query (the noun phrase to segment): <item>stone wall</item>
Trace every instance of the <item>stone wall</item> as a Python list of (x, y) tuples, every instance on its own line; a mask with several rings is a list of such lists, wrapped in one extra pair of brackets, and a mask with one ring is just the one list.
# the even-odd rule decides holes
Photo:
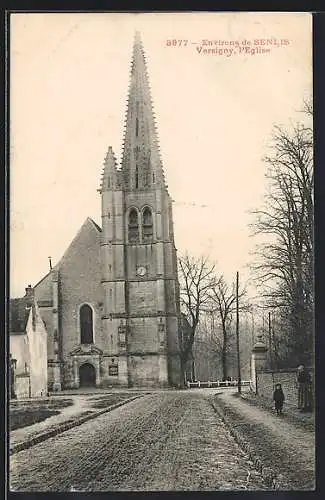
[(29, 350), (28, 339), (25, 333), (15, 334), (10, 335), (10, 353), (12, 354), (12, 358), (16, 360), (16, 374), (22, 374), (26, 372), (29, 368), (30, 363)]
[(15, 376), (15, 392), (17, 399), (28, 398), (30, 397), (30, 381), (29, 374), (20, 374)]
[(130, 320), (130, 325), (128, 337), (128, 349), (130, 354), (139, 353), (144, 354), (158, 352), (159, 346), (159, 342), (158, 325), (157, 318), (134, 318)]
[[(297, 407), (298, 393), (298, 388), (296, 382), (296, 369), (289, 369), (285, 370), (274, 371), (266, 370), (257, 373), (257, 394), (268, 399), (273, 400), (273, 393), (275, 386), (275, 384), (280, 383), (282, 387), (285, 397), (285, 404), (291, 407)], [(311, 369), (310, 371), (313, 380), (313, 373)]]
[(134, 314), (140, 316), (143, 314), (152, 313), (156, 313), (157, 309), (157, 294), (156, 290), (157, 286), (155, 281), (139, 281), (137, 282), (130, 282), (129, 287), (129, 305), (130, 315)]
[(142, 386), (146, 387), (155, 386), (159, 385), (159, 355), (144, 355), (142, 356), (129, 356), (129, 373), (131, 384), (131, 386)]
[(34, 288), (34, 292), (37, 303), (41, 313), (41, 316), (45, 325), (47, 333), (47, 348), (48, 358), (50, 359), (54, 358), (54, 345), (53, 338), (54, 330), (53, 319), (53, 315), (52, 308), (53, 310), (52, 283), (52, 276), (49, 272), (44, 278), (37, 283)]
[(30, 365), (29, 369), (30, 377), (31, 397), (37, 397), (46, 396), (48, 389), (48, 372), (47, 349), (47, 333), (38, 308), (36, 303), (32, 306), (32, 310), (28, 320), (26, 329), (27, 333), (30, 357)]

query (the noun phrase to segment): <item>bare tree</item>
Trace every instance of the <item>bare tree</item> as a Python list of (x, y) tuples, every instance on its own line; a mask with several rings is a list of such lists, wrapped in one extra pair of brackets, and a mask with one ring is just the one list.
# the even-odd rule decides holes
[[(228, 370), (228, 363), (231, 335), (231, 326), (233, 315), (236, 310), (236, 292), (234, 283), (233, 282), (230, 288), (222, 274), (211, 288), (210, 291), (210, 299), (216, 312), (219, 316), (222, 330), (222, 346), (221, 357), (222, 363), (223, 379), (226, 381), (229, 375)], [(246, 293), (245, 287), (239, 291), (239, 299), (242, 299)], [(247, 310), (248, 306), (247, 304), (241, 304), (240, 309), (241, 311)]]
[[(310, 97), (304, 99), (303, 102), (303, 106), (302, 113), (303, 113), (308, 117), (312, 119), (313, 115), (313, 101), (311, 96), (308, 96)], [(311, 126), (310, 125), (309, 129), (312, 130)]]
[(214, 311), (208, 311), (203, 313), (202, 312), (195, 336), (193, 351), (195, 362), (195, 372), (199, 380), (217, 380), (220, 376), (221, 357), (222, 347), (222, 336), (221, 329), (217, 321), (216, 314)]
[[(269, 306), (282, 311), (282, 317), (287, 319), (283, 325), (286, 334), (287, 346), (291, 352), (291, 359), (293, 363), (301, 361), (301, 354), (306, 352), (306, 363), (312, 354), (312, 332), (314, 300), (313, 295), (313, 242), (314, 238), (313, 227), (313, 141), (312, 128), (304, 123), (297, 123), (291, 133), (278, 126), (274, 127), (270, 156), (263, 158), (267, 165), (266, 177), (268, 185), (263, 208), (253, 212), (255, 219), (252, 225), (254, 235), (265, 236), (266, 241), (257, 246), (255, 254), (256, 259), (252, 266)], [(312, 113), (311, 101), (305, 101), (304, 112), (309, 118)]]
[(207, 309), (210, 296), (210, 291), (216, 280), (214, 272), (215, 270), (215, 264), (210, 262), (206, 257), (194, 258), (186, 254), (179, 258), (179, 269), (180, 297), (181, 309), (187, 320), (183, 320), (181, 326), (181, 363), (185, 381), (188, 361), (193, 356), (192, 349), (196, 331), (202, 312)]

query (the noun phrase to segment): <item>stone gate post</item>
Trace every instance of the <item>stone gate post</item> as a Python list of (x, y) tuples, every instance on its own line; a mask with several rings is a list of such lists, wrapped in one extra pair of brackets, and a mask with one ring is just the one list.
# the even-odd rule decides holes
[(257, 394), (258, 393), (257, 378), (257, 373), (265, 368), (267, 361), (267, 353), (268, 349), (266, 345), (263, 340), (263, 335), (259, 334), (254, 345), (252, 350), (251, 361), (251, 382), (253, 391)]

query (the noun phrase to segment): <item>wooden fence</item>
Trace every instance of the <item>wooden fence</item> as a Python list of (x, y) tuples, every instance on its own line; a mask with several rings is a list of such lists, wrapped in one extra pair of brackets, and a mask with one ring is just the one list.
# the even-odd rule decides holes
[[(209, 388), (230, 387), (237, 387), (238, 385), (238, 381), (233, 380), (231, 381), (207, 381), (205, 382), (201, 381), (191, 382), (187, 381), (187, 386), (189, 389), (194, 388)], [(241, 386), (244, 387), (250, 387), (251, 385), (251, 381), (241, 381)]]

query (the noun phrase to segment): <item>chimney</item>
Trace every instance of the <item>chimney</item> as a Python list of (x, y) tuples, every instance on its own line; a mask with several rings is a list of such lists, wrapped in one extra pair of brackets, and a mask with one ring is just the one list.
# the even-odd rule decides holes
[(36, 325), (36, 312), (35, 303), (34, 288), (31, 287), (31, 285), (27, 285), (29, 286), (25, 289), (25, 297), (26, 308), (31, 308), (32, 312), (32, 326), (34, 331), (35, 331)]
[(34, 289), (30, 286), (32, 285), (28, 285), (27, 289), (26, 287), (25, 290), (25, 294), (26, 306), (28, 307), (32, 307), (34, 302)]
[(31, 286), (30, 283), (26, 289), (25, 287), (25, 296), (31, 298), (34, 296), (34, 290)]

